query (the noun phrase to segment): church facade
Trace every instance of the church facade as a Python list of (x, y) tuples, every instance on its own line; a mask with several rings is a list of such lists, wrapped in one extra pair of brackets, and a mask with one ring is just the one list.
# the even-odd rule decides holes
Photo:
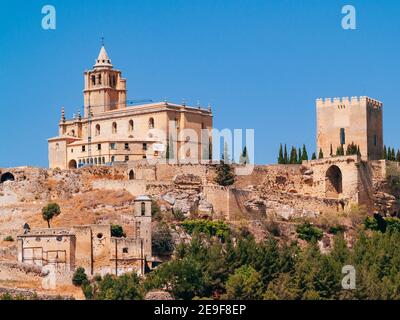
[(168, 159), (180, 162), (196, 162), (211, 158), (211, 136), (213, 115), (211, 108), (191, 107), (184, 104), (176, 104), (165, 101), (128, 106), (126, 79), (122, 78), (122, 73), (114, 68), (103, 45), (93, 69), (84, 73), (84, 111), (83, 116), (79, 113), (71, 119), (66, 119), (64, 109), (62, 109), (58, 135), (48, 140), (49, 156), (49, 168), (72, 169), (88, 165), (101, 165), (145, 159)]

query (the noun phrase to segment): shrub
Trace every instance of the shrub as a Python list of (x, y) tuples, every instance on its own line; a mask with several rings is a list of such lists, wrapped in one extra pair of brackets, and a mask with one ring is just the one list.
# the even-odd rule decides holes
[(299, 238), (308, 242), (314, 239), (316, 240), (320, 240), (322, 238), (323, 234), (322, 230), (314, 226), (309, 222), (305, 222), (297, 227), (296, 231), (298, 234)]
[(230, 230), (228, 226), (224, 222), (220, 221), (212, 221), (199, 219), (197, 220), (189, 220), (182, 222), (182, 226), (188, 234), (192, 234), (196, 231), (205, 234), (209, 236), (216, 236), (223, 240), (224, 240), (229, 236)]
[(88, 278), (85, 272), (85, 269), (81, 267), (78, 267), (74, 274), (72, 279), (72, 283), (76, 286), (82, 286), (82, 284), (84, 284), (88, 283)]
[(111, 225), (111, 236), (119, 238), (126, 237), (126, 235), (123, 230), (122, 226), (118, 225)]
[(169, 255), (173, 252), (174, 248), (174, 244), (173, 241), (172, 236), (168, 227), (166, 224), (159, 224), (155, 230), (154, 231), (152, 237), (152, 249), (154, 254), (159, 255)]
[(13, 240), (15, 239), (11, 236), (8, 236), (4, 238), (4, 241), (11, 242), (15, 241)]
[(177, 210), (173, 210), (173, 214), (175, 219), (179, 221), (183, 221), (185, 219), (185, 215), (184, 214), (180, 209), (175, 209)]

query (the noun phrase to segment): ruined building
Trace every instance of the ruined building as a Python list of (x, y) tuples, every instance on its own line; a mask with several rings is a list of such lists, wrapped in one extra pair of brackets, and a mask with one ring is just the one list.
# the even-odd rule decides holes
[(133, 219), (135, 227), (135, 236), (131, 238), (123, 237), (119, 238), (111, 236), (111, 225), (82, 225), (69, 228), (55, 228), (27, 230), (18, 236), (18, 261), (22, 263), (44, 266), (50, 265), (54, 266), (56, 271), (68, 274), (78, 267), (83, 267), (88, 275), (98, 274), (103, 275), (108, 273), (113, 274), (120, 274), (135, 271), (139, 274), (144, 274), (146, 267), (151, 267), (152, 255), (151, 241), (152, 237), (151, 224), (151, 199), (145, 196), (135, 198)]
[[(85, 71), (84, 78), (84, 115), (79, 113), (72, 119), (66, 119), (63, 108), (60, 121), (58, 136), (48, 140), (49, 156), (49, 168), (71, 169), (89, 165), (101, 165), (133, 160), (166, 158), (168, 149), (170, 149), (168, 157), (181, 161), (209, 159), (211, 139), (212, 119), (211, 106), (207, 109), (199, 107), (190, 107), (185, 104), (176, 104), (165, 101), (132, 106), (128, 106), (126, 80), (122, 76), (121, 71), (115, 70), (103, 45), (92, 71)], [(188, 137), (195, 136), (199, 139), (188, 141)], [(189, 143), (188, 149), (180, 147)], [(173, 142), (175, 147), (172, 152), (172, 147), (168, 148)]]

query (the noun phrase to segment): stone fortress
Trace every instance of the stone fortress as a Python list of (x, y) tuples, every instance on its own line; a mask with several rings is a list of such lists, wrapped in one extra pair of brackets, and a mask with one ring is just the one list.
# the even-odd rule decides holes
[[(121, 215), (120, 224), (125, 228), (131, 221), (135, 230), (126, 238), (111, 237), (110, 224), (79, 224), (63, 228), (11, 230), (18, 233), (16, 258), (22, 265), (30, 264), (51, 269), (60, 284), (65, 273), (69, 275), (79, 266), (83, 266), (89, 275), (109, 273), (117, 274), (132, 271), (142, 274), (153, 267), (158, 258), (153, 257), (151, 246), (152, 233), (151, 200), (159, 202), (161, 212), (181, 210), (185, 217), (200, 217), (208, 219), (221, 219), (234, 224), (246, 221), (250, 228), (266, 217), (275, 215), (284, 220), (301, 217), (314, 217), (324, 212), (343, 212), (355, 205), (365, 207), (368, 213), (399, 215), (398, 194), (393, 192), (386, 178), (394, 171), (399, 171), (399, 164), (381, 159), (383, 146), (382, 102), (366, 97), (320, 99), (316, 100), (317, 132), (316, 141), (317, 151), (322, 150), (324, 158), (288, 165), (256, 165), (250, 175), (237, 176), (234, 186), (222, 187), (215, 183), (216, 163), (184, 163), (190, 154), (177, 154), (178, 163), (171, 164), (155, 160), (164, 158), (168, 139), (148, 135), (149, 129), (157, 128), (168, 131), (168, 122), (175, 121), (175, 129), (190, 128), (197, 132), (203, 129), (212, 130), (212, 112), (208, 110), (163, 102), (130, 107), (126, 106), (126, 83), (120, 71), (114, 70), (103, 46), (93, 70), (85, 73), (85, 113), (67, 121), (62, 113), (58, 137), (49, 139), (49, 169), (31, 168), (0, 168), (0, 211), (8, 220), (15, 219), (16, 208), (21, 204), (21, 212), (25, 210), (23, 203), (34, 204), (38, 201), (68, 198), (101, 190), (107, 193), (126, 192), (135, 199), (129, 205), (130, 214)], [(341, 146), (345, 149), (351, 142), (359, 146), (360, 154), (335, 156), (336, 149)], [(198, 144), (199, 155), (203, 156), (204, 146)], [(0, 236), (5, 235), (5, 229), (0, 229)], [(177, 143), (187, 142), (184, 136)]]

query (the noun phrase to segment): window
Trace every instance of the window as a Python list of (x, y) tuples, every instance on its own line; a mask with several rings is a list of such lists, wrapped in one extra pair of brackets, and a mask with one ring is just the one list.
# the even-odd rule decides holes
[(113, 134), (117, 133), (117, 124), (118, 123), (114, 122), (112, 124), (112, 132)]
[(340, 130), (340, 144), (343, 145), (346, 143), (345, 134), (345, 130), (346, 129), (342, 128)]
[(71, 130), (71, 134), (74, 138), (75, 136), (75, 130)]
[(97, 150), (101, 151), (99, 150), (101, 150), (101, 146), (103, 145), (99, 144), (97, 146)]
[(98, 84), (101, 85), (102, 83), (102, 78), (100, 73), (98, 76)]
[(103, 234), (102, 233), (98, 233), (97, 236), (98, 240), (99, 239), (103, 238)]
[(129, 143), (125, 143), (124, 148), (125, 150), (129, 150)]
[(110, 149), (112, 150), (116, 150), (117, 148), (116, 147), (116, 143), (110, 143)]
[(123, 249), (123, 253), (128, 253), (128, 248), (126, 247), (124, 248)]
[(143, 143), (143, 151), (147, 151), (147, 143)]
[(128, 131), (131, 132), (134, 130), (134, 124), (133, 120), (130, 120), (129, 123), (129, 127)]
[(102, 160), (99, 156), (98, 160), (98, 164), (101, 164), (102, 162)]
[(82, 146), (82, 152), (85, 152), (86, 148), (86, 146)]
[(73, 153), (73, 149), (71, 149), (71, 153)]
[(142, 156), (143, 159), (147, 159), (147, 156), (145, 155)]
[(125, 156), (125, 161), (129, 161), (129, 156)]
[(112, 156), (111, 158), (111, 162), (114, 162), (115, 160), (115, 156)]
[(97, 165), (97, 158), (94, 159), (94, 164)]
[(103, 157), (102, 159), (102, 163), (105, 164), (105, 158)]
[(91, 77), (92, 85), (95, 85), (96, 83), (96, 79), (95, 75), (92, 75)]
[(149, 121), (149, 129), (153, 129), (154, 127), (154, 118), (150, 118)]
[(141, 205), (141, 215), (144, 216), (146, 212), (146, 209), (145, 202), (142, 202)]
[(101, 129), (99, 124), (97, 124), (95, 128), (95, 132), (96, 136), (100, 135)]

